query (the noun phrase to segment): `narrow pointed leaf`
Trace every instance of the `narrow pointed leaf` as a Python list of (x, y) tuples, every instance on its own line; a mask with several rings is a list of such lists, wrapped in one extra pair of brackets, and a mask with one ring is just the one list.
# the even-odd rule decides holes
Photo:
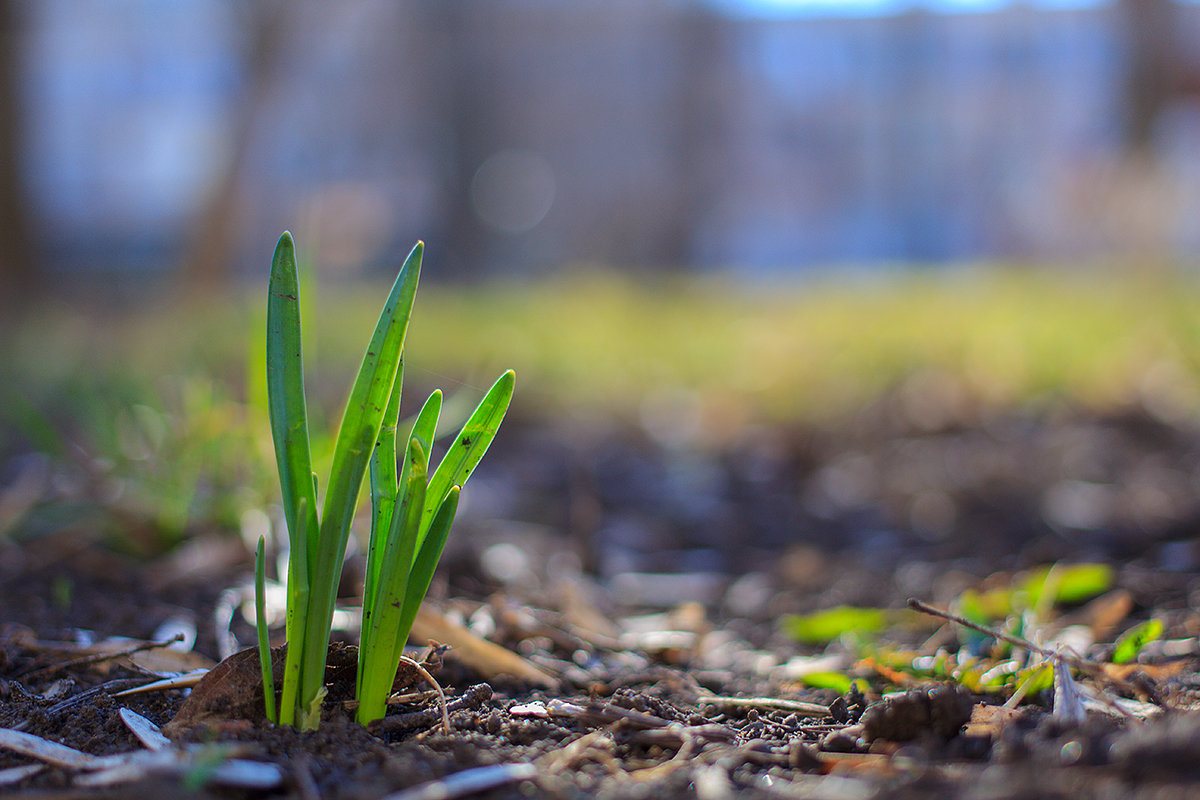
[[(442, 402), (442, 392), (436, 389), (427, 399), (417, 416), (409, 437), (418, 441), (426, 458), (431, 450)], [(379, 543), (380, 557), (368, 558), (364, 594), (364, 614), (374, 594), (374, 588), (377, 584), (380, 567), (384, 562), (381, 551), (385, 544), (383, 538), (390, 526), (390, 514), (389, 521), (379, 528), (381, 538)], [(412, 447), (406, 449), (404, 462), (398, 484), (402, 486), (407, 483), (411, 462)]]
[[(452, 486), (434, 517), (424, 541), (420, 545), (408, 582), (403, 605), (403, 613), (397, 629), (403, 633), (403, 637), (398, 644), (401, 649), (411, 629), (420, 606), (427, 593), (456, 515), (461, 487)], [(399, 650), (394, 653), (398, 663)]]
[(304, 394), (298, 281), (294, 245), (291, 235), (285, 232), (279, 240), (273, 259), (269, 287), (268, 307), (267, 364), (268, 407), (289, 536), (294, 538), (299, 527), (298, 510), (301, 499), (307, 499), (310, 519), (305, 520), (311, 540), (317, 535), (315, 494), (311, 479), (312, 471), (306, 403)]
[(264, 537), (260, 536), (256, 550), (255, 573), (255, 602), (257, 641), (263, 682), (265, 714), (269, 722), (278, 723), (276, 708), (275, 687), (272, 667), (268, 628), (265, 616), (265, 580)]
[(432, 446), (436, 438), (436, 431), (443, 404), (443, 392), (438, 388), (432, 392), (423, 405), (413, 425), (409, 438), (417, 440), (427, 457), (432, 453)]
[[(362, 630), (369, 628), (376, 582), (378, 577), (378, 565), (381, 559), (397, 498), (398, 487), (396, 449), (396, 431), (399, 414), (403, 376), (403, 361), (401, 360), (396, 373), (391, 392), (369, 466), (372, 510), (366, 572), (364, 578)], [(357, 684), (361, 684), (363, 659), (358, 660)]]
[(402, 612), (424, 500), (427, 472), (427, 459), (417, 439), (413, 438), (410, 443), (406, 460), (409, 465), (405, 470), (405, 482), (387, 537), (387, 545), (384, 549), (369, 628), (364, 625), (360, 650), (359, 721), (365, 723), (382, 716), (398, 664), (390, 660), (398, 635), (397, 624)]
[(515, 373), (509, 369), (494, 383), (455, 439), (430, 479), (423, 522), (423, 529), (418, 541), (419, 547), (426, 536), (435, 514), (441, 506), (452, 486), (462, 487), (486, 452), (493, 440), (507, 411), (514, 389)]
[(286, 621), (287, 646), (282, 689), (279, 706), (279, 724), (295, 725), (301, 677), (301, 665), (305, 650), (305, 634), (310, 592), (307, 570), (307, 540), (308, 500), (301, 498), (298, 508), (299, 527), (289, 552)]
[(405, 262), (386, 302), (352, 388), (335, 446), (316, 550), (310, 553), (314, 576), (305, 638), (310, 654), (306, 654), (301, 681), (305, 695), (301, 700), (311, 702), (312, 694), (323, 682), (325, 653), (322, 648), (327, 646), (339, 579), (358, 494), (379, 430), (394, 383), (419, 277), (423, 244), (418, 243)]
[(1128, 630), (1117, 639), (1111, 661), (1115, 664), (1124, 664), (1133, 662), (1144, 647), (1148, 644), (1160, 638), (1164, 630), (1164, 625), (1161, 619), (1152, 618)]

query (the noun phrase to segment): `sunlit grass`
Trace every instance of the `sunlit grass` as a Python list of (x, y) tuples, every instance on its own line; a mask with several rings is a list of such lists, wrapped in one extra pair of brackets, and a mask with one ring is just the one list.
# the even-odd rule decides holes
[(634, 414), (654, 392), (676, 389), (692, 390), (705, 408), (768, 421), (822, 421), (843, 417), (913, 373), (935, 371), (951, 379), (975, 400), (1002, 407), (1055, 396), (1090, 406), (1111, 407), (1153, 392), (1169, 394), (1158, 399), (1182, 404), (1196, 398), (1200, 329), (1193, 320), (1199, 289), (1192, 281), (1138, 283), (1112, 275), (996, 271), (943, 275), (909, 275), (862, 284), (816, 283), (805, 286), (741, 288), (716, 282), (663, 282), (648, 286), (597, 274), (527, 288), (504, 289), (490, 311), (477, 295), (438, 292), (426, 297), (428, 316), (414, 322), (412, 336), (433, 364), (458, 364), (464, 375), (484, 366), (473, 362), (467, 338), (445, 336), (443, 328), (471, 324), (493, 331), (489, 339), (495, 353), (508, 353), (527, 380), (526, 391), (554, 410), (585, 409)]
[[(636, 414), (648, 395), (664, 389), (686, 389), (715, 404), (725, 403), (750, 417), (775, 421), (829, 419), (853, 410), (917, 370), (938, 370), (962, 382), (963, 388), (988, 403), (1017, 404), (1050, 394), (1096, 407), (1124, 403), (1156, 388), (1184, 400), (1193, 398), (1200, 364), (1200, 284), (1183, 278), (1139, 282), (1115, 273), (976, 270), (961, 272), (904, 274), (866, 282), (741, 287), (720, 279), (639, 281), (602, 272), (581, 273), (533, 284), (502, 284), (463, 290), (424, 285), (410, 332), (410, 381), (485, 389), (496, 371), (511, 363), (523, 374), (520, 404), (532, 413), (578, 411)], [(96, 402), (146, 403), (178, 392), (180, 376), (216, 381), (215, 395), (246, 399), (260, 389), (246, 382), (246, 362), (263, 319), (257, 296), (232, 304), (144, 306), (119, 317), (80, 316), (74, 309), (55, 308), (10, 335), (0, 365), (9, 393), (16, 389), (42, 411), (84, 412), (84, 422), (108, 411), (88, 411)], [(353, 371), (361, 340), (369, 334), (380, 285), (354, 287), (322, 286), (306, 365), (315, 382), (317, 425), (337, 424), (327, 416), (345, 400), (338, 395)]]
[[(1013, 269), (894, 273), (877, 279), (742, 286), (724, 279), (635, 278), (583, 271), (536, 283), (452, 288), (424, 284), (409, 333), (406, 378), (419, 397), (439, 384), (447, 389), (447, 417), (456, 401), (469, 412), (498, 372), (511, 366), (522, 375), (522, 389), (510, 415), (539, 424), (600, 413), (643, 423), (658, 410), (692, 419), (699, 434), (719, 441), (751, 423), (826, 423), (843, 420), (904, 381), (957, 397), (971, 407), (1003, 408), (1057, 400), (1103, 409), (1140, 401), (1175, 420), (1196, 420), (1200, 402), (1200, 284), (1185, 276), (1134, 279), (1128, 273)], [(164, 302), (101, 315), (59, 305), (6, 332), (0, 356), (0, 455), (33, 449), (99, 459), (108, 477), (124, 488), (109, 493), (134, 509), (152, 509), (158, 524), (178, 535), (198, 524), (234, 525), (239, 508), (267, 503), (273, 495), (270, 437), (265, 437), (265, 391), (254, 365), (261, 364), (262, 285), (227, 303)], [(322, 285), (309, 306), (314, 327), (305, 333), (314, 469), (326, 470), (344, 393), (377, 313), (380, 285)]]

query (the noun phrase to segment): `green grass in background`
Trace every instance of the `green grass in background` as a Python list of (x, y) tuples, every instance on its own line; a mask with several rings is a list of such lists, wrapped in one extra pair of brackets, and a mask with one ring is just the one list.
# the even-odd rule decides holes
[[(720, 441), (748, 423), (836, 423), (912, 375), (936, 378), (923, 383), (997, 409), (1057, 398), (1100, 410), (1142, 400), (1176, 420), (1195, 420), (1200, 406), (1200, 284), (1185, 277), (1136, 280), (1120, 273), (1013, 269), (975, 269), (935, 273), (906, 272), (867, 281), (745, 287), (714, 279), (637, 282), (605, 272), (584, 272), (528, 285), (491, 285), (466, 291), (425, 285), (408, 335), (406, 375), (416, 398), (437, 384), (447, 388), (447, 413), (461, 391), (460, 406), (473, 407), (499, 370), (512, 366), (522, 375), (522, 390), (510, 413), (529, 422), (603, 414), (639, 421), (654, 407), (695, 416), (701, 431)], [(118, 316), (54, 306), (7, 330), (0, 358), (0, 459), (34, 448), (88, 469), (106, 488), (98, 502), (148, 520), (170, 540), (202, 526), (235, 526), (241, 509), (264, 506), (276, 493), (261, 377), (261, 285), (226, 303), (148, 305)], [(315, 469), (328, 469), (330, 435), (375, 317), (381, 285), (322, 286), (306, 310), (315, 327), (305, 335)]]

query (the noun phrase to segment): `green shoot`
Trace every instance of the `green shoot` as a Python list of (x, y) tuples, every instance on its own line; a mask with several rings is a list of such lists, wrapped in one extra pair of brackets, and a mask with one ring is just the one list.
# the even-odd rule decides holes
[[(455, 516), (461, 489), (493, 440), (513, 395), (514, 374), (511, 370), (501, 375), (474, 411), (430, 477), (428, 456), (441, 406), (441, 392), (433, 392), (416, 418), (395, 491), (395, 432), (383, 429), (372, 464), (373, 527), (364, 590), (363, 620), (358, 667), (358, 721), (364, 724), (382, 717), (408, 634), (431, 582)], [(400, 388), (397, 382), (384, 420), (393, 425), (393, 405), (398, 407)]]
[(1119, 637), (1114, 646), (1114, 650), (1111, 661), (1115, 664), (1126, 664), (1135, 661), (1138, 655), (1146, 645), (1160, 638), (1164, 630), (1164, 624), (1161, 619), (1153, 618), (1131, 628)]
[(264, 537), (260, 536), (256, 550), (255, 573), (255, 606), (258, 649), (264, 689), (265, 714), (268, 721), (278, 724), (278, 716), (276, 708), (275, 687), (267, 623), (265, 617), (265, 578)]
[[(283, 233), (273, 259), (269, 293), (266, 348), (268, 404), (290, 543), (287, 600), (287, 647), (282, 690), (276, 716), (273, 691), (268, 693), (267, 714), (272, 720), (306, 729), (317, 728), (324, 694), (325, 661), (342, 564), (359, 493), (369, 462), (371, 474), (372, 522), (364, 596), (364, 619), (358, 669), (359, 721), (365, 723), (383, 715), (404, 644), (433, 575), (456, 512), (459, 492), (497, 432), (512, 396), (514, 373), (505, 372), (484, 398), (431, 476), (429, 461), (442, 395), (435, 391), (419, 415), (405, 450), (404, 465), (397, 476), (396, 432), (403, 374), (401, 357), (420, 272), (423, 247), (419, 242), (405, 261), (382, 312), (356, 378), (335, 444), (332, 466), (319, 519), (317, 513), (317, 480), (313, 473), (303, 380), (299, 294), (295, 249), (290, 233)], [(269, 651), (263, 656), (264, 686), (269, 682)], [(260, 654), (266, 649), (265, 629), (259, 629)], [(262, 579), (255, 586), (262, 603)]]

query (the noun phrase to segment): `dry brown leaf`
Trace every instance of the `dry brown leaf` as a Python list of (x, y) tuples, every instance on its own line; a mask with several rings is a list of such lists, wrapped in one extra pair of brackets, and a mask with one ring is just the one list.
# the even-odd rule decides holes
[(910, 675), (893, 669), (885, 665), (881, 664), (872, 657), (868, 657), (859, 661), (854, 668), (859, 669), (863, 669), (872, 670), (891, 683), (900, 686), (910, 685), (916, 683), (917, 679)]
[(978, 737), (986, 736), (994, 740), (998, 738), (1007, 725), (1023, 716), (1025, 712), (1020, 709), (1012, 709), (997, 705), (990, 705), (981, 703), (974, 706), (970, 719), (964, 728), (964, 735)]
[(1116, 589), (1100, 596), (1089, 602), (1074, 615), (1083, 624), (1087, 625), (1091, 628), (1095, 641), (1109, 641), (1124, 619), (1131, 613), (1134, 603), (1132, 593), (1125, 589)]
[(425, 604), (419, 610), (410, 635), (417, 640), (433, 640), (451, 646), (454, 657), (486, 677), (497, 675), (507, 675), (547, 688), (555, 688), (558, 682), (555, 677), (515, 653), (478, 636), (465, 627), (446, 618), (443, 614)]
[(1137, 663), (1121, 664), (1102, 664), (1101, 667), (1105, 675), (1116, 680), (1126, 680), (1135, 673), (1141, 673), (1157, 682), (1174, 676), (1180, 673), (1190, 662), (1189, 660), (1180, 660), (1158, 664), (1141, 664)]

